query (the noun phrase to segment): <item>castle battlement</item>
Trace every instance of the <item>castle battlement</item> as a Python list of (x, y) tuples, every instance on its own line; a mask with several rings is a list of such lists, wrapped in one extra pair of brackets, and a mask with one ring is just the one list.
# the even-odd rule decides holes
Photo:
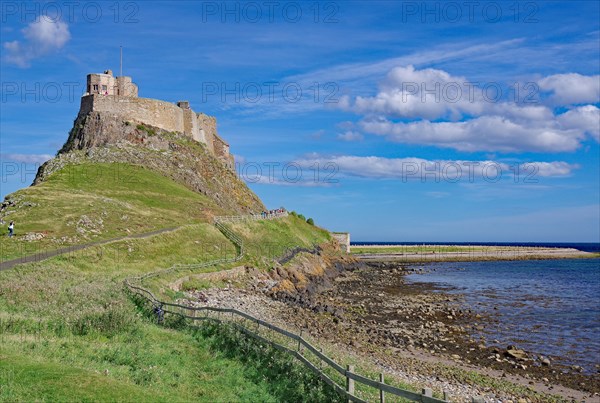
[(119, 117), (126, 121), (139, 123), (157, 127), (164, 130), (182, 133), (201, 143), (205, 144), (210, 151), (232, 169), (234, 165), (233, 158), (230, 153), (229, 146), (217, 133), (217, 125), (216, 118), (202, 113), (196, 113), (191, 109), (188, 101), (180, 101), (175, 104), (170, 102), (147, 98), (138, 98), (138, 86), (132, 82), (131, 77), (113, 77), (111, 69), (101, 74), (88, 74), (87, 79), (87, 92), (81, 97), (80, 115), (95, 112), (100, 112)]

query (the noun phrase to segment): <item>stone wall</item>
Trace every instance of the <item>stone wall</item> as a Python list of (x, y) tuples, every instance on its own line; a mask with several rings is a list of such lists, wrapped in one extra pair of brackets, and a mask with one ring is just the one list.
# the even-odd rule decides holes
[(205, 138), (208, 149), (214, 154), (214, 140), (216, 136), (216, 118), (212, 116), (207, 115), (203, 113), (198, 113), (197, 116), (198, 126), (199, 124), (199, 130), (203, 137)]
[(116, 77), (116, 87), (117, 85), (116, 92), (113, 94), (116, 95), (131, 97), (138, 97), (138, 89), (137, 85), (132, 82), (132, 78), (127, 76)]
[(174, 131), (185, 133), (183, 114), (183, 110), (174, 104), (163, 101), (145, 98), (126, 97), (97, 95), (90, 95), (82, 97), (81, 111), (85, 113), (93, 111), (123, 116), (127, 120), (139, 123), (145, 123), (169, 131)]
[(342, 250), (346, 252), (346, 253), (350, 253), (350, 233), (340, 232), (332, 232), (331, 234), (334, 239), (336, 239), (342, 248)]
[(146, 98), (106, 95), (91, 94), (81, 97), (80, 116), (86, 115), (92, 112), (100, 112), (114, 116), (119, 116), (125, 121), (150, 125), (168, 131), (183, 133), (197, 141), (206, 144), (209, 151), (233, 170), (233, 163), (228, 144), (217, 134), (217, 125), (216, 118), (202, 113), (196, 114), (189, 106), (189, 102), (181, 101), (176, 104), (158, 100)]

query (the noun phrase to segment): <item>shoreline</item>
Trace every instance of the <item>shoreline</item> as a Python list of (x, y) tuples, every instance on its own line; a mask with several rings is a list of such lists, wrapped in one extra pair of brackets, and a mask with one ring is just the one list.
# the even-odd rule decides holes
[[(533, 402), (555, 400), (557, 395), (566, 400), (579, 401), (599, 401), (599, 374), (587, 375), (571, 372), (552, 357), (541, 357), (536, 354), (505, 346), (486, 346), (483, 342), (472, 339), (468, 330), (468, 326), (482, 326), (494, 319), (461, 308), (461, 296), (444, 293), (429, 285), (415, 285), (405, 280), (404, 275), (411, 272), (393, 262), (370, 262), (362, 267), (342, 271), (330, 286), (320, 289), (315, 288), (275, 298), (267, 290), (270, 280), (249, 272), (245, 279), (237, 277), (225, 288), (186, 292), (186, 304), (230, 305), (273, 323), (304, 332), (325, 347), (333, 349), (362, 362), (370, 363), (409, 383), (450, 391), (453, 401), (471, 401), (472, 396), (482, 396), (488, 401), (521, 401)], [(550, 364), (544, 362), (549, 358)]]
[(578, 259), (599, 258), (600, 253), (587, 252), (572, 248), (550, 247), (508, 246), (468, 245), (425, 245), (351, 245), (350, 249), (353, 256), (364, 261), (385, 261), (399, 263), (405, 262), (409, 263), (430, 262), (471, 261), (518, 260)]

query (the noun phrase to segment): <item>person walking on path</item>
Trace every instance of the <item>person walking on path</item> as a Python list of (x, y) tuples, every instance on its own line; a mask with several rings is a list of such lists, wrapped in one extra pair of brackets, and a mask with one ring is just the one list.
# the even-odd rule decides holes
[(8, 236), (11, 237), (14, 235), (14, 221), (12, 221), (9, 223), (8, 230)]

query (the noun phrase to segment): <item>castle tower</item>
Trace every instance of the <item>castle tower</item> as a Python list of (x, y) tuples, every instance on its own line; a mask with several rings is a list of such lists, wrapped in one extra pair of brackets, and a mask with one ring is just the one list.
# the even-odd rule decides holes
[(128, 76), (114, 77), (110, 69), (101, 74), (93, 73), (87, 75), (87, 83), (86, 92), (81, 99), (80, 115), (84, 115), (94, 112), (108, 113), (114, 116), (121, 116), (124, 122), (150, 125), (164, 130), (182, 133), (196, 141), (205, 145), (208, 151), (227, 166), (230, 170), (235, 170), (234, 159), (230, 152), (229, 144), (220, 137), (217, 132), (217, 122), (215, 117), (193, 111), (188, 101), (180, 101), (175, 104), (160, 100), (138, 97), (138, 86), (132, 82), (132, 78)]
[(138, 97), (138, 86), (132, 82), (132, 78), (127, 76), (117, 77), (113, 76), (112, 70), (107, 70), (100, 74), (96, 73), (88, 74), (87, 77), (86, 95), (97, 95), (133, 97)]

